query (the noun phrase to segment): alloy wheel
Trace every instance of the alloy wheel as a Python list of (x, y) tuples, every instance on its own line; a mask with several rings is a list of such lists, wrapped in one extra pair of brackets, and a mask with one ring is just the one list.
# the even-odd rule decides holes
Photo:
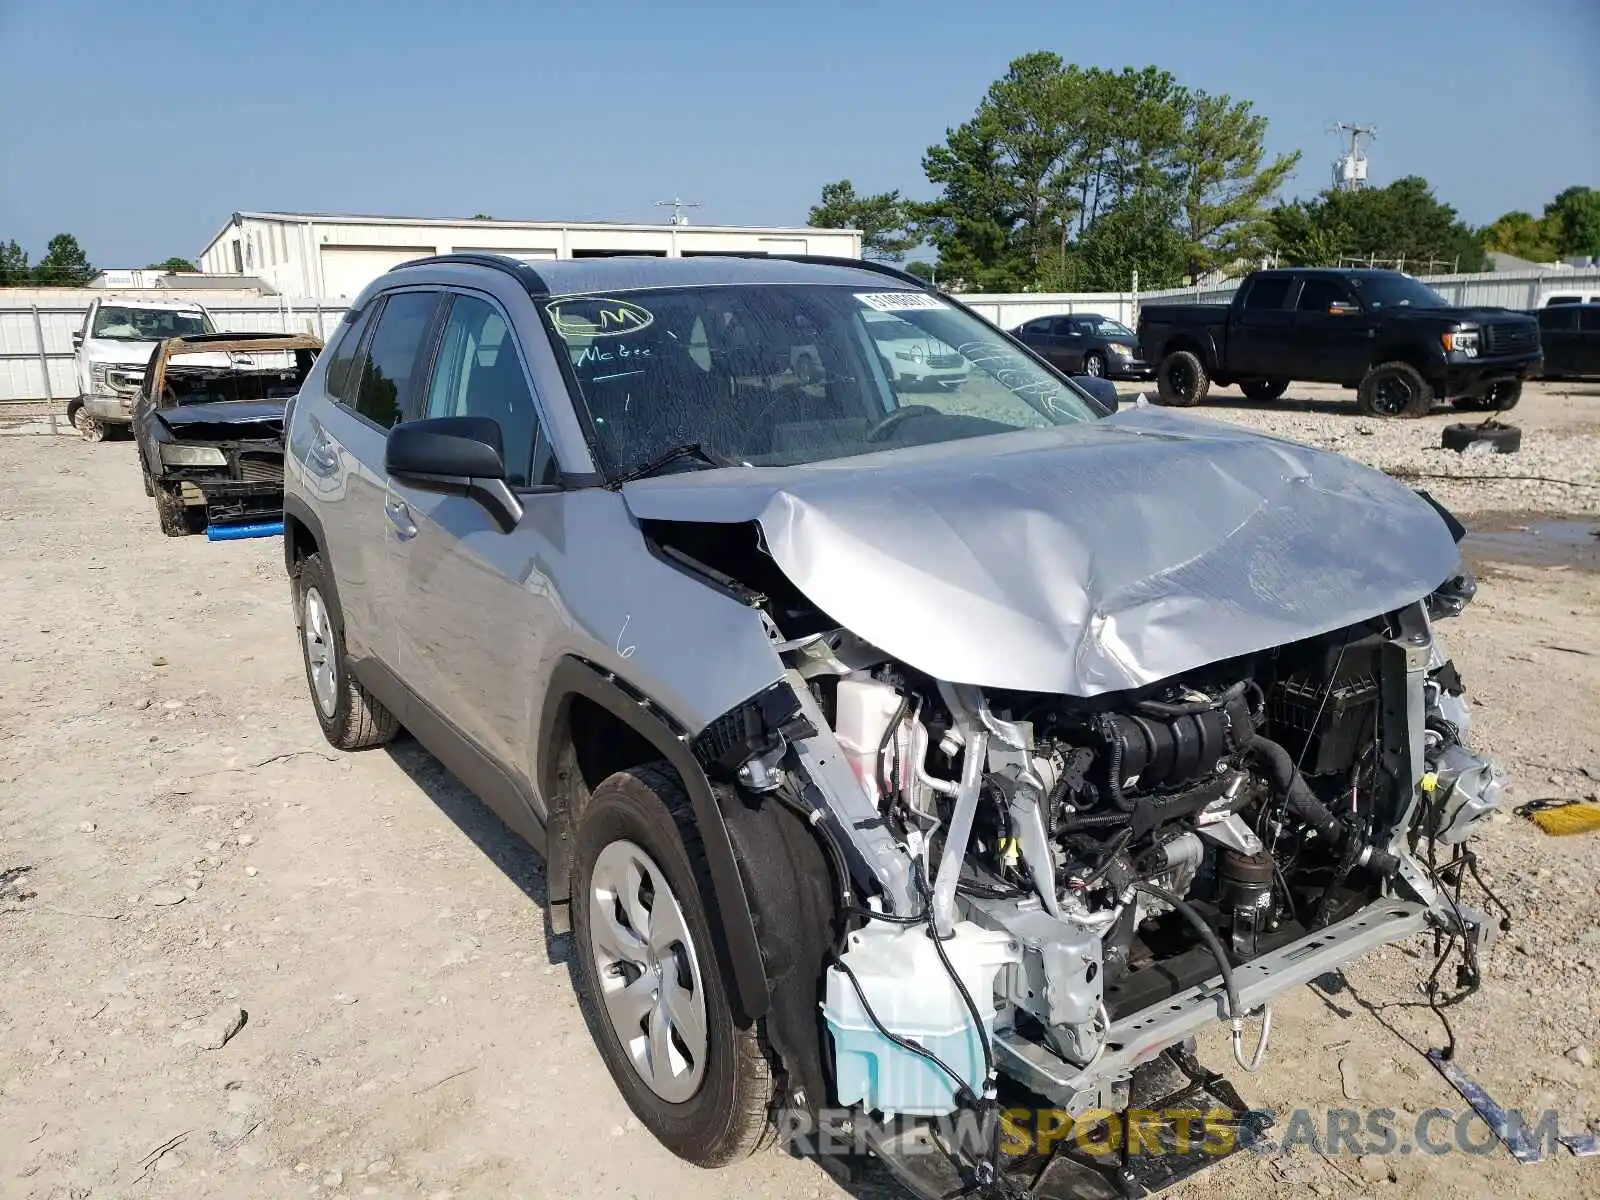
[(332, 719), (337, 705), (337, 667), (332, 642), (334, 634), (327, 604), (315, 586), (306, 588), (303, 603), (303, 643), (315, 700), (325, 717)]
[(1382, 415), (1398, 415), (1406, 411), (1412, 397), (1412, 388), (1402, 379), (1395, 376), (1388, 376), (1379, 380), (1374, 389), (1373, 398), (1373, 407)]
[(680, 1104), (694, 1096), (704, 1076), (709, 1045), (707, 1009), (700, 964), (681, 907), (659, 865), (640, 846), (624, 839), (608, 843), (597, 856), (591, 877), (589, 939), (606, 1013), (621, 1045), (641, 1079), (661, 1100)]
[(1084, 375), (1091, 377), (1102, 377), (1104, 373), (1104, 363), (1098, 354), (1091, 353), (1085, 357), (1083, 364)]
[(103, 442), (106, 433), (104, 423), (85, 408), (80, 407), (73, 413), (73, 425), (84, 441), (94, 443)]

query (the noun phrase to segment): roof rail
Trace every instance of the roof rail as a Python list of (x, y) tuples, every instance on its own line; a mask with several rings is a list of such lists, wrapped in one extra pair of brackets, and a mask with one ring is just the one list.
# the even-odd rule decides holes
[(504, 255), (476, 252), (465, 252), (427, 256), (402, 263), (390, 268), (390, 272), (413, 267), (437, 265), (472, 265), (499, 270), (516, 278), (528, 291), (531, 297), (546, 296), (550, 295), (548, 285), (534, 269), (524, 262)]
[(801, 254), (770, 254), (763, 251), (715, 250), (695, 252), (696, 257), (722, 257), (756, 259), (765, 259), (858, 269), (888, 276), (913, 285), (919, 290), (936, 291), (927, 280), (888, 264), (872, 260), (836, 256)]

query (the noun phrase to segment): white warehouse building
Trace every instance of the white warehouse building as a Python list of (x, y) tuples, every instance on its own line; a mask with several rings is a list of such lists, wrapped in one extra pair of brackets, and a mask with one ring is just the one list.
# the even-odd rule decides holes
[(858, 230), (631, 224), (430, 218), (275, 212), (236, 212), (203, 250), (198, 261), (203, 273), (256, 276), (286, 296), (353, 299), (370, 281), (399, 263), (428, 255), (461, 252), (493, 252), (528, 261), (635, 254), (674, 257), (733, 252), (861, 257), (861, 234)]

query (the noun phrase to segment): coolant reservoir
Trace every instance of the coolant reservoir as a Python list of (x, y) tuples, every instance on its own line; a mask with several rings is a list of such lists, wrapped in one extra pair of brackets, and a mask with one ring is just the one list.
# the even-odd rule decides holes
[[(876, 1017), (889, 1031), (934, 1053), (960, 1075), (975, 1093), (981, 1091), (984, 1066), (983, 1046), (971, 1014), (940, 959), (926, 926), (907, 927), (873, 924), (851, 934), (842, 960), (856, 976)], [(833, 1040), (838, 1098), (843, 1105), (859, 1104), (888, 1118), (898, 1115), (939, 1116), (955, 1111), (955, 1083), (944, 1071), (879, 1034), (849, 979), (836, 965), (828, 968), (824, 1016)], [(1020, 961), (1020, 950), (1009, 935), (960, 921), (943, 947), (984, 1019), (984, 1035), (993, 1038), (996, 978), (1003, 966)]]
[(890, 686), (864, 675), (857, 678), (842, 678), (837, 684), (835, 734), (856, 776), (875, 805), (881, 799), (875, 775), (880, 745), (901, 703), (900, 694)]

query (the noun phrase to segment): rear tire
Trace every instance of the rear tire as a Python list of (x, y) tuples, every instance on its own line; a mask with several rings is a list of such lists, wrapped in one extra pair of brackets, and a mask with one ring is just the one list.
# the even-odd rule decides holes
[(1359, 410), (1368, 416), (1416, 418), (1427, 416), (1432, 409), (1434, 398), (1433, 388), (1416, 368), (1403, 361), (1392, 361), (1372, 366), (1359, 384), (1357, 401)]
[(1166, 356), (1159, 365), (1157, 372), (1158, 398), (1164, 406), (1191, 407), (1202, 403), (1209, 391), (1210, 381), (1204, 365), (1196, 354), (1188, 351), (1176, 351)]
[[(572, 896), (575, 977), (582, 1012), (610, 1073), (632, 1111), (657, 1140), (682, 1159), (704, 1168), (725, 1166), (758, 1150), (773, 1131), (769, 1116), (775, 1093), (774, 1074), (756, 1023), (743, 1028), (736, 1024), (725, 978), (718, 961), (704, 897), (712, 895), (709, 869), (690, 801), (677, 775), (663, 762), (614, 773), (596, 788), (583, 811), (577, 835)], [(649, 990), (653, 967), (634, 965), (634, 958), (663, 961), (666, 971), (653, 973), (660, 986), (628, 1005), (622, 993), (641, 983)], [(658, 1021), (665, 1021), (661, 1045), (671, 1048), (658, 1060), (652, 1049)], [(655, 948), (658, 921), (669, 920), (663, 942), (670, 954)], [(679, 1016), (695, 1010), (703, 1015), (704, 1031)], [(625, 895), (617, 886), (620, 876), (635, 880)], [(700, 1062), (680, 1051), (700, 1048)], [(615, 868), (621, 858), (633, 873)], [(648, 894), (648, 906), (635, 901)], [(633, 1036), (623, 1044), (624, 1028)]]
[(312, 704), (326, 740), (338, 750), (358, 750), (376, 747), (391, 741), (400, 729), (396, 717), (348, 673), (343, 622), (320, 554), (314, 554), (301, 561), (293, 579), (294, 610)]
[(1274, 401), (1283, 395), (1289, 385), (1290, 380), (1263, 379), (1247, 380), (1239, 385), (1244, 396), (1252, 401), (1265, 402)]

